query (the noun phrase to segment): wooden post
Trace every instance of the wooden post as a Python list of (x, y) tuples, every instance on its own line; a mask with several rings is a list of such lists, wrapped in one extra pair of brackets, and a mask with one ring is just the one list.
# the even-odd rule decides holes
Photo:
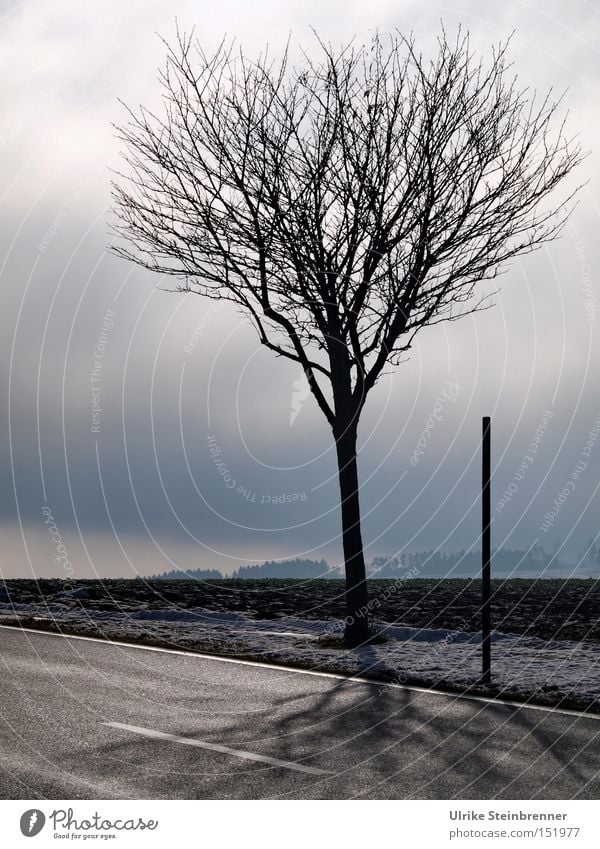
[(482, 422), (482, 615), (481, 619), (482, 635), (482, 683), (489, 683), (491, 679), (491, 569), (490, 565), (491, 557), (491, 531), (490, 527), (491, 519), (490, 484), (491, 468), (491, 417), (483, 417)]

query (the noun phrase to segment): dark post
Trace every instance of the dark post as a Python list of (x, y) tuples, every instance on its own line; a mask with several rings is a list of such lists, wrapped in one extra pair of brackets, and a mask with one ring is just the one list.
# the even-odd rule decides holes
[(490, 527), (491, 519), (490, 496), (491, 452), (491, 417), (483, 417), (482, 422), (482, 683), (489, 683), (491, 679), (491, 572), (490, 564), (491, 554), (491, 531)]

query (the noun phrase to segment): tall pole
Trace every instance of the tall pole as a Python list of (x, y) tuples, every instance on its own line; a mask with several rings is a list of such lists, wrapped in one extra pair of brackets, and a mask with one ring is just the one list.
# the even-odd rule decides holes
[(489, 683), (491, 679), (491, 570), (490, 566), (491, 556), (491, 531), (490, 527), (491, 519), (490, 484), (491, 468), (491, 417), (483, 417), (482, 422), (482, 624), (482, 683)]

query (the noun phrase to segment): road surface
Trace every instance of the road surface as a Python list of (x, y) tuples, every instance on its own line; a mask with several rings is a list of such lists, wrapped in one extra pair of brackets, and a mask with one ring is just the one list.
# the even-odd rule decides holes
[(600, 718), (513, 706), (251, 664), (4, 628), (0, 628), (0, 797), (36, 799), (159, 798), (192, 799), (358, 798), (541, 799), (598, 798), (600, 787), (597, 736), (600, 732)]

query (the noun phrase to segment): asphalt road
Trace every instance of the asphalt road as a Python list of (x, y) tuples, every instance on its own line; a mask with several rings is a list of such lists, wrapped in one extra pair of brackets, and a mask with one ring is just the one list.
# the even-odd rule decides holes
[(94, 799), (99, 798), (260, 799), (289, 798), (542, 799), (598, 798), (600, 787), (597, 736), (600, 732), (600, 719), (485, 702), (433, 693), (190, 655), (0, 628), (0, 798)]

